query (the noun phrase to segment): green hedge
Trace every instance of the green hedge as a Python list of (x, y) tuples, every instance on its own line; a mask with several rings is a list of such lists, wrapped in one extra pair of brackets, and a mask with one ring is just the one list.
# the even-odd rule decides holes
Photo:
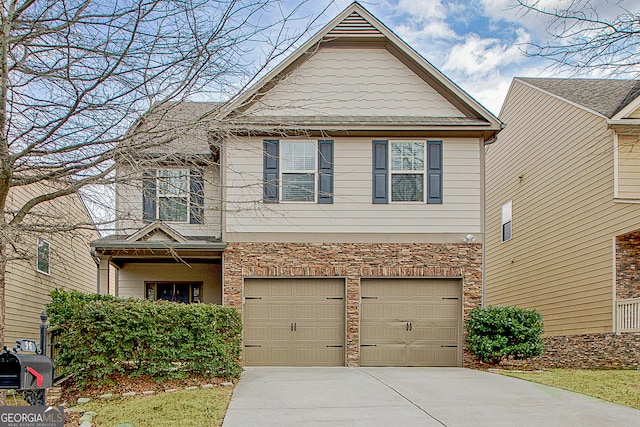
[(524, 309), (515, 307), (492, 306), (484, 308), (478, 307), (471, 311), (466, 322), (467, 335), (466, 341), (467, 349), (484, 362), (499, 363), (502, 359), (510, 357), (514, 359), (527, 359), (542, 354), (544, 347), (542, 338), (543, 328), (543, 322), (541, 314), (533, 309)]
[(74, 291), (53, 290), (51, 294), (52, 302), (46, 307), (51, 326), (59, 327), (57, 365), (62, 368), (64, 374), (73, 374), (79, 386), (104, 383), (106, 377), (117, 373), (134, 376), (147, 374), (159, 379), (186, 377), (191, 374), (232, 378), (238, 378), (241, 372), (240, 358), (241, 352), (241, 319), (239, 313), (233, 308), (204, 304), (182, 304), (163, 301), (153, 302), (142, 300), (122, 299), (109, 296), (84, 294)]

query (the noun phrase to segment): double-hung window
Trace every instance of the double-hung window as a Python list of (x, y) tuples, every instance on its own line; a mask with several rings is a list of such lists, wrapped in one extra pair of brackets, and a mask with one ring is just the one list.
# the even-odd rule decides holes
[(283, 141), (281, 145), (281, 151), (282, 173), (281, 177), (282, 187), (282, 201), (294, 201), (315, 202), (316, 187), (317, 165), (316, 156), (317, 152), (316, 143), (311, 141)]
[(264, 140), (263, 145), (263, 201), (267, 203), (292, 202), (313, 202), (321, 204), (333, 204), (333, 140), (284, 141), (274, 140)]
[(424, 201), (425, 161), (424, 163), (425, 153), (424, 142), (391, 142), (391, 201)]
[(432, 204), (442, 204), (442, 141), (399, 141), (373, 140), (373, 203), (406, 202), (424, 202)]
[(189, 179), (189, 171), (184, 169), (157, 170), (157, 218), (164, 221), (186, 222), (188, 217)]
[(502, 242), (505, 242), (512, 239), (512, 200), (502, 206), (501, 216)]
[(194, 169), (168, 168), (164, 169), (145, 171), (143, 175), (143, 219), (148, 222), (156, 220), (197, 224), (203, 223), (204, 186), (202, 169)]

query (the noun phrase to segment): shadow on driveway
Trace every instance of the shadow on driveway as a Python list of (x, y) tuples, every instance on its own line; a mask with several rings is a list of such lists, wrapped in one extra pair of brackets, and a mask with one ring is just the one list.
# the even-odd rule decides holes
[(583, 395), (496, 374), (461, 368), (304, 368), (252, 367), (246, 369), (236, 387), (222, 427), (273, 426), (470, 426), (614, 426), (618, 427), (640, 425), (640, 411)]

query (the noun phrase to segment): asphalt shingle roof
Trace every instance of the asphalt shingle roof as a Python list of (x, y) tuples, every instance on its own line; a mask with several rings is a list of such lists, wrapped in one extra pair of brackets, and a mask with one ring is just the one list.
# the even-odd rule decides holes
[(519, 78), (517, 79), (595, 111), (609, 118), (613, 116), (640, 95), (640, 80), (604, 79), (573, 79), (551, 78)]

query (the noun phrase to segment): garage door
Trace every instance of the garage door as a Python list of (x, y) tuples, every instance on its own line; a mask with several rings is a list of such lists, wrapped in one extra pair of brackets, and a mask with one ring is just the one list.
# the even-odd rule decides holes
[(246, 279), (244, 286), (244, 305), (243, 309), (244, 323), (244, 363), (249, 366), (344, 366), (344, 320), (345, 316), (344, 293), (344, 280), (338, 279)]
[(361, 298), (360, 357), (362, 366), (460, 366), (462, 354), (460, 341), (462, 316), (461, 289), (461, 280), (431, 279), (363, 279), (361, 283)]

